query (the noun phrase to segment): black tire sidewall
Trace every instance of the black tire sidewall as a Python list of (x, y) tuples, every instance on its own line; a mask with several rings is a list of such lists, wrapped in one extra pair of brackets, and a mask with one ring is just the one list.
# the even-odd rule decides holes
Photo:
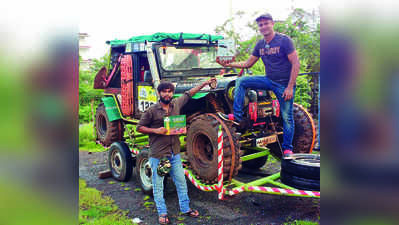
[[(120, 120), (109, 121), (109, 120), (108, 116), (106, 112), (104, 103), (100, 103), (96, 110), (95, 118), (95, 122), (96, 134), (98, 141), (99, 139), (100, 143), (107, 147), (111, 145), (113, 142), (122, 141), (123, 141), (123, 137), (124, 129), (123, 122)], [(100, 129), (100, 122), (99, 124), (100, 117), (104, 117), (105, 119), (106, 125), (106, 129), (104, 134), (101, 134)]]
[(283, 171), (281, 171), (280, 176), (281, 182), (287, 185), (298, 189), (303, 190), (320, 191), (320, 180), (310, 179), (299, 177), (292, 175)]
[[(314, 127), (313, 120), (307, 113), (306, 109), (301, 106), (301, 105), (294, 103), (293, 106), (295, 128), (294, 133), (292, 145), (293, 145), (293, 153), (312, 153), (312, 144), (315, 140), (315, 130), (312, 129)], [(267, 147), (270, 149), (272, 154), (281, 159), (282, 155), (281, 151), (280, 147), (283, 143), (283, 135), (279, 135), (278, 138), (280, 145), (276, 142), (268, 145)], [(299, 139), (305, 137), (303, 136), (307, 136), (305, 145), (309, 148), (303, 149), (303, 143)], [(282, 126), (282, 116), (279, 120), (279, 126)], [(306, 124), (301, 124), (304, 120)], [(301, 114), (304, 117), (300, 117)]]
[(315, 166), (307, 165), (300, 164), (294, 160), (282, 160), (281, 165), (281, 171), (283, 171), (286, 173), (303, 178), (313, 179), (317, 180), (320, 180), (320, 168), (319, 166)]
[(152, 184), (150, 188), (149, 188), (144, 185), (141, 179), (140, 173), (140, 169), (141, 165), (145, 159), (149, 160), (149, 151), (145, 149), (144, 150), (140, 150), (139, 154), (137, 156), (135, 172), (136, 172), (136, 179), (137, 181), (140, 185), (141, 189), (145, 194), (152, 195), (153, 193), (153, 188)]
[[(130, 150), (126, 143), (122, 142), (116, 142), (111, 145), (109, 149), (108, 160), (108, 166), (111, 171), (113, 178), (119, 181), (128, 181), (131, 177), (133, 169), (133, 161)], [(123, 162), (123, 163), (122, 169), (119, 175), (112, 167), (111, 158), (112, 154), (115, 150), (116, 151), (120, 152), (121, 158)]]
[[(212, 179), (217, 176), (217, 159), (218, 155), (217, 148), (217, 130), (210, 127), (203, 123), (198, 124), (198, 120), (196, 120), (190, 125), (187, 136), (187, 146), (188, 150), (187, 152), (188, 158), (190, 162), (197, 160), (194, 155), (193, 153), (192, 155), (194, 146), (193, 145), (194, 138), (200, 133), (202, 134), (206, 134), (210, 140), (213, 150), (213, 159), (214, 159), (212, 164), (208, 164), (209, 166), (205, 168), (196, 168), (196, 170), (201, 171), (199, 174), (206, 174), (209, 176), (203, 178), (208, 179)], [(201, 172), (204, 171), (205, 169), (205, 172)]]
[[(102, 142), (103, 142), (108, 139), (109, 132), (107, 132), (109, 129), (109, 123), (110, 123), (107, 115), (105, 109), (104, 103), (101, 103), (97, 108), (95, 118), (95, 122), (96, 132), (98, 139)], [(98, 126), (100, 126), (99, 120), (101, 116), (105, 118), (106, 124), (106, 129), (105, 134), (101, 134), (100, 129), (102, 129)]]

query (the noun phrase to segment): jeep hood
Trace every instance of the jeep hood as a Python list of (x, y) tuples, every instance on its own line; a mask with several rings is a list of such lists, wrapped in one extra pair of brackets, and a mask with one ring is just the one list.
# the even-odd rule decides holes
[[(171, 80), (171, 82), (175, 84), (175, 94), (181, 94), (191, 89), (192, 88), (197, 86), (210, 79), (210, 77), (198, 77), (194, 78), (190, 78), (182, 81), (175, 81)], [(206, 93), (224, 90), (230, 82), (236, 80), (236, 79), (235, 75), (234, 77), (217, 77), (217, 85), (216, 89), (212, 89), (211, 90), (209, 86), (206, 86), (202, 89), (200, 91), (197, 95), (201, 95), (201, 93), (205, 93), (205, 95), (201, 96), (202, 97), (206, 95), (207, 94)]]

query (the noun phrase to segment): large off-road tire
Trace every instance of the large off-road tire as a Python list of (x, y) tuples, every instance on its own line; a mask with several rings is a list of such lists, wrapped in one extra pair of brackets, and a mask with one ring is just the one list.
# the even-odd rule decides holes
[(114, 178), (119, 181), (128, 181), (130, 178), (132, 174), (133, 168), (133, 161), (131, 153), (129, 148), (126, 143), (122, 142), (114, 142), (109, 149), (108, 160), (108, 165), (113, 177)]
[(232, 177), (236, 175), (241, 167), (239, 137), (235, 132), (235, 128), (230, 125), (225, 123), (217, 118), (214, 114), (203, 114), (194, 118), (190, 124), (187, 131), (187, 139), (186, 141), (188, 161), (195, 174), (198, 175), (201, 180), (206, 183), (213, 183), (217, 182), (218, 170), (218, 133), (219, 125), (222, 125), (223, 137), (223, 166), (224, 178), (225, 180), (229, 179), (231, 173)]
[(298, 189), (307, 190), (311, 190), (320, 191), (320, 155), (310, 154), (294, 154), (292, 159), (288, 160), (283, 160), (281, 166), (281, 182), (285, 184)]
[(100, 143), (106, 147), (110, 146), (113, 142), (121, 141), (123, 140), (124, 128), (123, 124), (121, 120), (112, 121), (109, 121), (107, 114), (105, 110), (105, 107), (103, 103), (102, 103), (96, 108), (95, 123), (97, 139)]
[(140, 150), (139, 154), (137, 155), (136, 168), (136, 178), (144, 194), (151, 195), (153, 194), (152, 177), (152, 171), (151, 166), (149, 160), (149, 151), (147, 150)]
[[(314, 145), (316, 133), (314, 123), (312, 118), (310, 114), (305, 110), (303, 106), (293, 103), (293, 110), (295, 127), (293, 141), (292, 146), (293, 144), (293, 153), (311, 153)], [(283, 142), (283, 135), (279, 135), (278, 140), (280, 141), (274, 143), (267, 146), (271, 151), (274, 155), (280, 158), (282, 157), (282, 152), (281, 146)], [(282, 118), (279, 124), (282, 126)]]
[[(245, 168), (254, 169), (258, 169), (260, 168), (267, 162), (268, 156), (265, 156), (257, 158), (247, 161), (243, 161), (242, 163), (242, 166)], [(259, 152), (260, 151), (250, 150), (245, 150), (244, 156), (245, 155), (247, 155)]]

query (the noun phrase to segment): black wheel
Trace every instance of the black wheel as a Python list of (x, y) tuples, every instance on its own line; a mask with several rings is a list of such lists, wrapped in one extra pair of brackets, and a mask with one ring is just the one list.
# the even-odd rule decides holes
[(96, 132), (97, 138), (100, 142), (102, 144), (107, 147), (111, 145), (114, 142), (121, 141), (123, 140), (124, 128), (123, 124), (121, 120), (111, 121), (109, 121), (107, 114), (105, 110), (105, 106), (102, 102), (97, 108), (96, 110), (95, 121)]
[(149, 151), (147, 150), (141, 150), (137, 156), (136, 167), (136, 178), (140, 185), (143, 192), (144, 193), (148, 195), (152, 195), (153, 191), (152, 180), (152, 173), (151, 166), (149, 160)]
[[(292, 146), (293, 144), (293, 153), (311, 153), (314, 145), (316, 133), (314, 123), (312, 118), (310, 114), (300, 105), (294, 103), (293, 105), (294, 121), (295, 127), (293, 141)], [(280, 144), (277, 142), (270, 144), (267, 146), (270, 150), (272, 154), (280, 158), (282, 157), (282, 152), (281, 146), (283, 142), (283, 135), (279, 135), (278, 138)], [(280, 116), (280, 121), (279, 123), (282, 128), (282, 119)]]
[(190, 165), (194, 172), (199, 176), (201, 180), (207, 183), (213, 183), (217, 182), (218, 166), (218, 133), (219, 125), (224, 124), (222, 129), (223, 133), (223, 152), (224, 178), (228, 179), (232, 170), (232, 176), (236, 175), (241, 165), (238, 136), (235, 132), (235, 128), (228, 124), (222, 122), (220, 123), (212, 114), (202, 114), (193, 119), (187, 131), (187, 154)]
[(310, 154), (295, 154), (293, 159), (291, 160), (282, 160), (281, 165), (281, 171), (283, 171), (286, 173), (296, 176), (304, 178), (320, 180), (320, 155)]
[(286, 184), (287, 185), (301, 190), (305, 190), (320, 191), (320, 180), (303, 178), (301, 177), (295, 176), (285, 172), (281, 171), (281, 176), (280, 178), (282, 183)]
[(119, 181), (128, 181), (130, 178), (132, 174), (133, 166), (133, 161), (130, 149), (129, 148), (126, 143), (122, 142), (115, 142), (110, 146), (109, 150), (108, 159), (108, 164), (109, 168), (111, 171), (114, 178)]
[[(258, 169), (260, 168), (267, 162), (268, 156), (264, 156), (262, 157), (257, 158), (247, 161), (243, 161), (242, 164), (243, 167), (251, 169)], [(259, 152), (260, 151), (250, 150), (248, 149), (247, 151), (246, 149), (244, 155), (247, 155)]]

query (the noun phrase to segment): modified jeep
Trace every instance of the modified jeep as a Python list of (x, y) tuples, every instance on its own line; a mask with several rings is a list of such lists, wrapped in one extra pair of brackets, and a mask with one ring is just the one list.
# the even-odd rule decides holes
[[(227, 114), (233, 112), (234, 91), (239, 72), (231, 68), (224, 68), (216, 62), (218, 43), (224, 37), (215, 35), (182, 33), (156, 33), (152, 35), (137, 36), (126, 40), (115, 40), (106, 42), (110, 45), (110, 63), (108, 68), (104, 67), (96, 74), (94, 85), (94, 89), (104, 89), (104, 96), (96, 111), (95, 122), (97, 141), (109, 149), (109, 164), (113, 177), (119, 180), (128, 180), (135, 166), (138, 179), (144, 191), (151, 192), (151, 171), (148, 161), (148, 136), (136, 132), (134, 127), (147, 108), (158, 101), (157, 87), (162, 80), (171, 81), (175, 86), (175, 97), (181, 96), (184, 92), (212, 77), (217, 77), (217, 85), (203, 88), (183, 107), (181, 113), (187, 117), (187, 134), (180, 136), (183, 162), (186, 169), (190, 170), (201, 183), (209, 185), (217, 183), (218, 173), (218, 130), (221, 125), (223, 133), (223, 176), (230, 181), (242, 167), (249, 169), (258, 169), (265, 164), (270, 153), (277, 158), (281, 158), (282, 152), (281, 146), (283, 134), (282, 120), (277, 99), (270, 90), (250, 89), (246, 91), (244, 107), (244, 116), (249, 122), (246, 127), (236, 127), (232, 122), (223, 120), (218, 116), (218, 112)], [(301, 105), (294, 104), (295, 132), (293, 142), (293, 153), (312, 153), (315, 138), (315, 130), (312, 117)]]

